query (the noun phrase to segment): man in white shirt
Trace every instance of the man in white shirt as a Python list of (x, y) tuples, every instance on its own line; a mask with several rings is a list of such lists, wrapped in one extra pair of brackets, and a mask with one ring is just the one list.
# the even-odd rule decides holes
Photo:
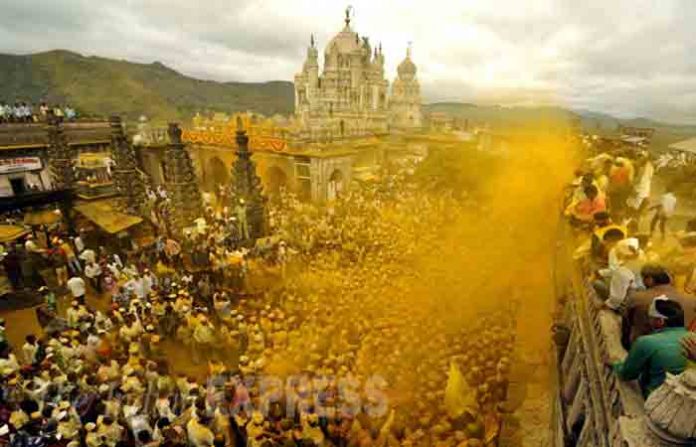
[(91, 249), (84, 249), (79, 256), (80, 259), (84, 261), (87, 264), (95, 263), (96, 261), (96, 253)]
[(36, 354), (38, 350), (38, 346), (36, 336), (32, 334), (30, 334), (25, 337), (25, 343), (22, 347), (22, 350), (24, 357), (25, 364), (31, 365), (35, 362), (36, 358)]
[(25, 244), (25, 248), (28, 253), (40, 253), (43, 251), (36, 242), (33, 236), (31, 234), (27, 236)]
[(126, 283), (126, 288), (131, 291), (135, 294), (137, 298), (141, 300), (145, 298), (146, 294), (145, 289), (145, 284), (143, 278), (140, 277), (139, 273), (134, 273), (133, 278)]
[(85, 246), (81, 236), (78, 235), (78, 236), (73, 239), (74, 244), (76, 249), (78, 253), (81, 253), (85, 248)]
[(102, 294), (101, 278), (102, 274), (102, 270), (100, 266), (95, 262), (91, 260), (85, 268), (85, 276), (89, 279), (92, 286), (98, 294)]
[(640, 250), (632, 245), (623, 245), (618, 247), (616, 254), (620, 265), (612, 272), (609, 284), (609, 292), (605, 304), (608, 308), (617, 311), (621, 311), (625, 308), (628, 295), (631, 290), (635, 290), (641, 288), (640, 273), (644, 261), (640, 256)]
[(655, 210), (655, 214), (650, 225), (650, 235), (652, 236), (658, 223), (659, 223), (663, 241), (666, 236), (666, 228), (667, 222), (674, 214), (677, 203), (677, 199), (672, 189), (673, 189), (671, 185), (667, 185), (664, 192), (661, 196), (658, 204), (652, 207), (651, 210)]
[(86, 288), (84, 280), (79, 276), (73, 276), (67, 281), (67, 286), (71, 293), (74, 299), (80, 303), (84, 303), (85, 292)]

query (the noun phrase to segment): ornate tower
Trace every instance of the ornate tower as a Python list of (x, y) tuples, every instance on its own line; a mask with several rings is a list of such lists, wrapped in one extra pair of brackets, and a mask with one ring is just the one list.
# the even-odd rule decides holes
[(182, 142), (181, 137), (182, 132), (177, 123), (170, 123), (168, 129), (169, 143), (165, 155), (165, 182), (171, 203), (171, 213), (170, 230), (178, 236), (184, 228), (192, 225), (194, 220), (202, 215), (202, 199), (191, 159)]
[(388, 82), (384, 77), (384, 60), (381, 50), (373, 52), (368, 38), (357, 34), (351, 26), (351, 9), (347, 8), (342, 30), (329, 41), (324, 50), (324, 67), (319, 75), (318, 53), (313, 37), (307, 52), (307, 57), (301, 71), (295, 77), (296, 106), (295, 112), (303, 131), (311, 135), (313, 140), (328, 135), (335, 135), (341, 137), (362, 136), (373, 133), (383, 133), (387, 131), (387, 104)]
[(61, 124), (61, 118), (57, 117), (50, 113), (48, 117), (48, 122), (47, 131), (49, 139), (49, 144), (47, 152), (49, 160), (51, 179), (55, 189), (71, 189), (74, 187), (75, 177), (74, 165), (75, 163), (73, 151), (69, 146)]
[(146, 184), (144, 178), (138, 174), (135, 152), (125, 135), (120, 117), (116, 116), (110, 117), (112, 156), (115, 163), (114, 175), (113, 176), (117, 190), (123, 199), (123, 203), (125, 210), (129, 213), (139, 215), (143, 212), (142, 206), (147, 203), (146, 194)]
[(390, 102), (390, 122), (392, 127), (405, 129), (421, 127), (422, 123), (420, 91), (420, 87), (416, 77), (417, 69), (411, 58), (411, 48), (409, 43), (406, 57), (399, 65), (397, 69), (398, 75), (392, 86), (392, 94)]
[(238, 146), (236, 154), (237, 158), (233, 164), (232, 171), (233, 179), (231, 187), (231, 197), (232, 203), (231, 209), (235, 207), (240, 199), (244, 200), (246, 208), (246, 213), (250, 236), (253, 239), (263, 237), (266, 233), (266, 222), (265, 205), (267, 199), (263, 196), (261, 181), (256, 172), (255, 164), (251, 159), (251, 153), (248, 146), (249, 139), (242, 125), (241, 119), (238, 116), (237, 121), (236, 141)]

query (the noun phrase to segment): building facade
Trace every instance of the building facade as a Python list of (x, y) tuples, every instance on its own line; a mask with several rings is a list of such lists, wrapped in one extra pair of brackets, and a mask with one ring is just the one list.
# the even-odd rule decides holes
[(295, 116), (304, 139), (313, 140), (326, 139), (331, 140), (388, 133), (390, 126), (413, 128), (420, 127), (420, 91), (416, 75), (416, 67), (409, 54), (399, 67), (399, 74), (394, 84), (391, 99), (389, 95), (389, 83), (385, 76), (385, 58), (380, 45), (373, 48), (367, 37), (361, 37), (351, 27), (350, 11), (346, 11), (345, 26), (325, 47), (323, 70), (320, 74), (319, 55), (313, 36), (307, 51), (307, 55), (301, 71), (295, 77)]
[[(108, 122), (90, 122), (22, 123), (0, 125), (0, 210), (11, 210), (31, 206), (39, 206), (63, 200), (69, 195), (85, 199), (115, 195), (110, 177), (110, 131)], [(67, 186), (65, 180), (58, 172), (56, 164), (56, 155), (63, 152), (68, 154), (68, 169), (70, 176)]]

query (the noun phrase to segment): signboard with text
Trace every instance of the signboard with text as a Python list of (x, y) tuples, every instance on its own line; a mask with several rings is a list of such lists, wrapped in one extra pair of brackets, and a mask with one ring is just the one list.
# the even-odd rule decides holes
[(40, 157), (19, 157), (17, 158), (12, 158), (0, 159), (0, 174), (5, 174), (17, 172), (39, 170), (43, 168)]

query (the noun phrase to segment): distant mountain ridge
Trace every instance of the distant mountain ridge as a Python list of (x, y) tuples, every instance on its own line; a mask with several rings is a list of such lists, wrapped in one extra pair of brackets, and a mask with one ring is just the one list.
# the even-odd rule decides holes
[(86, 57), (76, 53), (62, 50), (27, 55), (14, 55), (0, 54), (0, 100), (11, 102), (18, 100), (30, 101), (34, 103), (44, 100), (50, 103), (69, 103), (85, 114), (105, 116), (117, 114), (133, 119), (143, 114), (155, 120), (180, 120), (189, 118), (197, 112), (233, 112), (250, 110), (267, 115), (292, 113), (294, 106), (294, 89), (292, 83), (287, 81), (275, 81), (260, 83), (225, 82), (205, 81), (183, 75), (159, 62), (143, 64), (92, 56)]
[[(294, 87), (291, 81), (275, 81), (256, 83), (206, 81), (184, 75), (158, 61), (147, 64), (84, 55), (64, 50), (55, 50), (27, 55), (0, 54), (0, 99), (11, 103), (15, 100), (37, 102), (44, 100), (50, 103), (71, 104), (83, 114), (105, 117), (115, 113), (129, 119), (136, 119), (143, 114), (154, 120), (188, 120), (196, 113), (252, 111), (269, 116), (276, 114), (289, 115), (294, 112)], [(570, 110), (558, 107), (521, 107), (494, 105), (482, 105), (460, 102), (438, 102), (423, 105), (423, 113), (427, 115), (438, 112), (469, 121), (471, 125), (486, 123), (499, 126), (523, 124), (531, 119), (562, 120), (578, 120), (585, 131), (605, 135), (615, 134), (619, 125), (657, 128), (655, 140), (658, 146), (667, 144), (696, 135), (696, 126), (668, 124), (644, 118), (620, 119), (607, 114), (585, 110)]]
[(580, 123), (581, 128), (586, 132), (606, 136), (617, 136), (620, 126), (637, 127), (650, 127), (656, 130), (653, 140), (653, 147), (657, 149), (663, 149), (670, 144), (685, 139), (696, 136), (696, 126), (666, 123), (646, 118), (621, 119), (604, 113), (585, 110), (572, 110), (551, 106), (529, 107), (512, 107), (497, 105), (475, 105), (468, 103), (446, 102), (441, 102), (424, 105), (423, 110), (426, 115), (434, 113), (442, 113), (467, 121), (473, 126), (485, 123), (495, 127), (504, 127), (510, 125), (523, 125), (529, 122), (543, 120), (572, 120)]

